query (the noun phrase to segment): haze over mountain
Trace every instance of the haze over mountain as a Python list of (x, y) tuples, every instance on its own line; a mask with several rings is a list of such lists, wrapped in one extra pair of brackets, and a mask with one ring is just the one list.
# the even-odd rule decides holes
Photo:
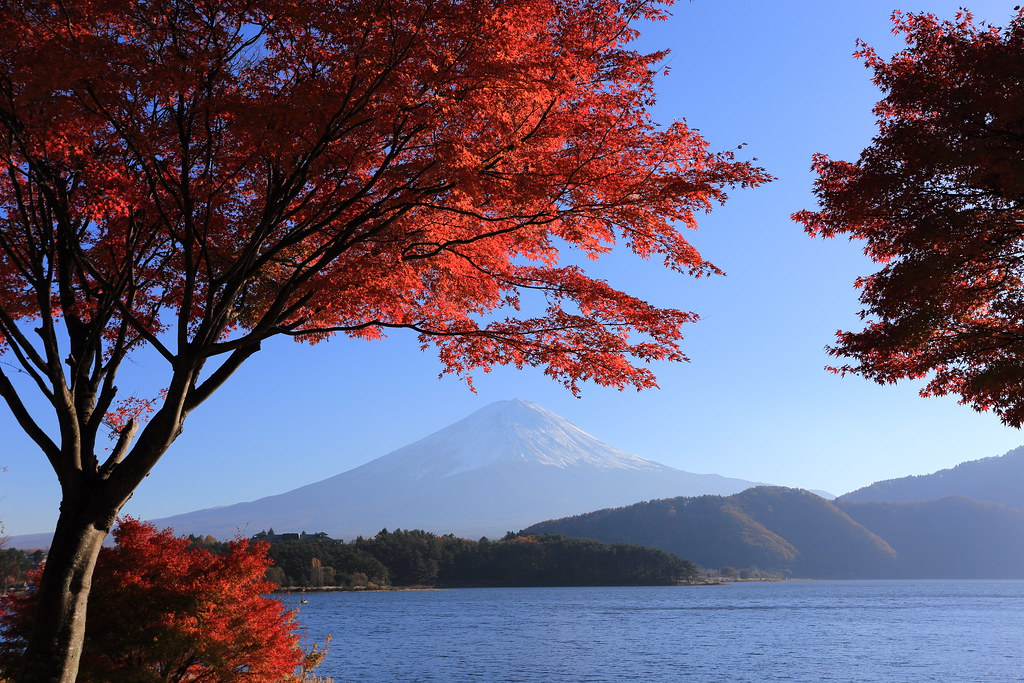
[(962, 463), (952, 468), (925, 475), (911, 476), (878, 482), (839, 497), (839, 500), (857, 502), (885, 502), (937, 500), (949, 496), (960, 496), (1024, 509), (1024, 445), (1001, 455)]
[(342, 474), (281, 494), (253, 501), (153, 520), (159, 526), (171, 526), (178, 532), (230, 537), (240, 532), (246, 536), (272, 527), (277, 531), (324, 531), (339, 539), (373, 535), (382, 528), (413, 528), (472, 537), (495, 537), (537, 521), (668, 496), (736, 493), (756, 483), (712, 474), (694, 474), (640, 458), (603, 443), (562, 418), (532, 402), (518, 399), (494, 403), (431, 435)]
[(959, 497), (915, 503), (860, 503), (824, 500), (808, 491), (778, 487), (756, 487), (734, 495), (657, 500), (535, 524), (523, 531), (530, 534), (551, 533), (615, 543), (630, 543), (659, 548), (711, 569), (727, 566), (784, 572), (800, 578), (1024, 578), (1024, 511), (1002, 505)]
[(937, 500), (918, 502), (864, 502), (836, 501), (836, 505), (853, 519), (887, 541), (897, 552), (896, 576), (911, 578), (953, 578), (962, 579), (983, 578), (1024, 579), (1024, 510), (995, 503), (956, 496), (950, 496)]

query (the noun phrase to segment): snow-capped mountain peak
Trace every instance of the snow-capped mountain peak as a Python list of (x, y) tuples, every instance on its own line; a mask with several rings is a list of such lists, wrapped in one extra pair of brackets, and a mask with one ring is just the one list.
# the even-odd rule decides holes
[(159, 526), (172, 526), (180, 533), (214, 534), (228, 539), (240, 529), (321, 530), (341, 539), (371, 534), (385, 527), (415, 529), (474, 537), (499, 535), (537, 522), (657, 498), (711, 494), (728, 495), (747, 488), (755, 483), (708, 474), (694, 474), (636, 457), (601, 442), (564, 419), (529, 401), (520, 399), (489, 404), (464, 419), (360, 467), (284, 493), (253, 501), (156, 520)]
[(519, 462), (561, 468), (580, 466), (610, 469), (645, 470), (670, 469), (665, 466), (632, 455), (603, 443), (570, 422), (534, 403), (520, 398), (492, 403), (451, 425), (365, 465), (355, 471), (377, 474), (388, 471), (401, 471), (418, 479), (424, 477), (445, 477), (482, 468), (501, 462)]

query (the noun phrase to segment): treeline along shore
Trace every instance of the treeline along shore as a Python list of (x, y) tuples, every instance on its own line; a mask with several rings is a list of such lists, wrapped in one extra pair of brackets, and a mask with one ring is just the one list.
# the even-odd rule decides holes
[[(572, 538), (551, 534), (529, 535), (507, 534), (502, 540), (473, 540), (415, 530), (384, 530), (370, 538), (359, 538), (350, 542), (331, 539), (322, 534), (308, 535), (261, 533), (254, 538), (270, 542), (269, 554), (275, 564), (268, 570), (268, 579), (281, 587), (315, 589), (319, 588), (352, 589), (410, 587), (600, 586), (627, 585), (674, 585), (706, 582), (694, 563), (660, 550), (634, 545)], [(193, 542), (216, 549), (216, 540), (193, 537)]]

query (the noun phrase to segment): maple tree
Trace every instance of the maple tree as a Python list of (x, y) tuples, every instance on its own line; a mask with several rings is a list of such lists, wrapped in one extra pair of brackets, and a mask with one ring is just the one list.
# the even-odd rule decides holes
[[(695, 276), (717, 272), (680, 233), (733, 188), (769, 181), (763, 170), (710, 146), (682, 122), (660, 128), (650, 118), (656, 65), (664, 56), (630, 50), (636, 20), (665, 18), (665, 4), (644, 0), (87, 0), (73, 3), (32, 0), (0, 6), (0, 159), (0, 341), (8, 362), (0, 367), (0, 397), (54, 468), (63, 498), (26, 656), (33, 680), (73, 681), (83, 630), (90, 575), (101, 544), (122, 505), (178, 436), (186, 418), (270, 337), (285, 335), (316, 342), (338, 332), (370, 341), (397, 329), (411, 330), (436, 351), (446, 370), (465, 377), (495, 365), (536, 366), (574, 391), (584, 380), (621, 388), (654, 386), (649, 360), (682, 360), (681, 328), (694, 314), (652, 306), (559, 259), (566, 248), (597, 258), (619, 241), (634, 252)], [(149, 396), (120, 393), (115, 380), (125, 359), (144, 348), (167, 369)], [(518, 313), (525, 292), (543, 295), (546, 307), (535, 315)], [(23, 395), (36, 391), (45, 398), (46, 418)]]
[(866, 325), (860, 332), (840, 331), (830, 354), (852, 360), (832, 370), (859, 374), (881, 383), (927, 378), (921, 395), (957, 395), (977, 410), (994, 410), (1005, 423), (1019, 427), (1024, 421), (1024, 92), (1020, 87), (1024, 68), (1024, 10), (1018, 8), (1010, 24), (1004, 28), (976, 24), (970, 12), (960, 11), (953, 20), (942, 20), (931, 14), (893, 14), (895, 32), (903, 34), (907, 46), (887, 60), (865, 44), (858, 51), (886, 96), (875, 107), (879, 131), (855, 164), (817, 155), (814, 162), (819, 210), (794, 213), (810, 234), (823, 237), (845, 235), (865, 242), (865, 252), (883, 268), (857, 280)]
[[(324, 652), (314, 648), (308, 654), (301, 649), (292, 612), (284, 610), (280, 602), (265, 596), (275, 587), (263, 579), (269, 565), (266, 543), (230, 542), (227, 554), (217, 555), (174, 536), (170, 530), (158, 531), (153, 525), (123, 518), (113, 533), (117, 545), (100, 551), (92, 588), (93, 598), (104, 607), (89, 616), (78, 681), (101, 683), (159, 681), (166, 683), (234, 682), (277, 683), (290, 678), (301, 665), (309, 669)], [(36, 594), (7, 599), (0, 614), (4, 637), (0, 652), (0, 670), (16, 671), (35, 616)]]

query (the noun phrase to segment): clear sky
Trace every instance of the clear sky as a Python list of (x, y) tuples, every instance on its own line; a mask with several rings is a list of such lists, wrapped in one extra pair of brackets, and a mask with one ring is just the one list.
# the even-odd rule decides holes
[[(891, 10), (930, 11), (947, 18), (968, 0), (821, 2), (817, 0), (696, 0), (675, 5), (672, 19), (645, 28), (640, 46), (650, 50), (669, 48), (671, 74), (660, 79), (656, 118), (664, 123), (681, 117), (704, 133), (715, 149), (743, 148), (779, 179), (765, 188), (734, 193), (729, 203), (703, 219), (691, 241), (728, 276), (697, 281), (664, 271), (659, 264), (616, 253), (591, 270), (627, 291), (661, 305), (697, 311), (703, 319), (688, 329), (684, 346), (691, 363), (655, 366), (661, 388), (637, 394), (586, 386), (579, 400), (535, 370), (501, 370), (475, 377), (475, 395), (455, 377), (438, 378), (440, 363), (405, 333), (372, 344), (339, 339), (312, 347), (282, 339), (268, 344), (211, 400), (190, 417), (181, 436), (124, 510), (149, 519), (275, 494), (343, 472), (448, 425), (492, 401), (521, 397), (537, 402), (613, 446), (684, 470), (843, 493), (882, 479), (932, 472), (968, 460), (998, 455), (1024, 443), (1024, 435), (949, 399), (921, 399), (914, 384), (880, 387), (860, 378), (829, 375), (824, 349), (837, 329), (858, 326), (854, 277), (874, 270), (855, 243), (809, 239), (788, 215), (812, 206), (810, 160), (814, 151), (852, 160), (873, 135), (872, 104), (880, 97), (863, 65), (851, 56), (858, 37), (887, 54), (900, 45), (891, 32)], [(0, 415), (0, 517), (9, 535), (50, 531), (57, 517), (58, 486), (44, 459), (5, 412)], [(1002, 26), (1010, 19), (1012, 3), (987, 0), (969, 5), (978, 19)], [(130, 370), (139, 377), (162, 368), (141, 358)], [(119, 385), (131, 391), (131, 375)]]

